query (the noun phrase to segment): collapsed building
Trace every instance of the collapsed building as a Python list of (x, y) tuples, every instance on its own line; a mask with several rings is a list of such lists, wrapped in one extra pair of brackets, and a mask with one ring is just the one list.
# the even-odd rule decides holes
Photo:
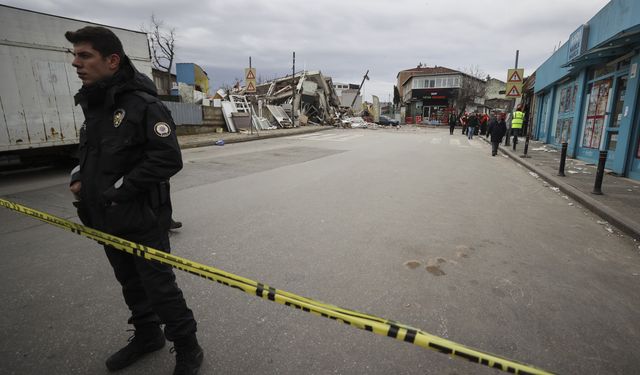
[[(225, 119), (229, 131), (236, 131), (245, 127), (253, 126), (257, 129), (287, 128), (302, 125), (332, 125), (336, 123), (340, 113), (340, 101), (334, 89), (331, 77), (326, 77), (319, 71), (302, 71), (291, 75), (279, 78), (257, 85), (255, 93), (248, 93), (246, 87), (240, 88), (230, 95), (228, 101), (223, 101), (222, 105)], [(252, 118), (250, 123), (245, 122), (239, 126), (238, 118), (246, 116)], [(247, 113), (241, 116), (237, 113)]]

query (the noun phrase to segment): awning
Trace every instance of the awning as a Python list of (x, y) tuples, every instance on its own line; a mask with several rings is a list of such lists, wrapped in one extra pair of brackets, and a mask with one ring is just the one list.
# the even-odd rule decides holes
[(640, 48), (640, 24), (617, 34), (601, 44), (577, 57), (560, 67), (569, 67), (573, 70), (580, 69), (585, 67), (604, 63), (616, 57), (629, 53), (634, 49)]

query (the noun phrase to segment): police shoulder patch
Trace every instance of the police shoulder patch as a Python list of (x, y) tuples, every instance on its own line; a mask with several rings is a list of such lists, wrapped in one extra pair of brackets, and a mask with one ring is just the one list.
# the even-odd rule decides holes
[(124, 109), (121, 108), (114, 111), (113, 120), (113, 124), (115, 128), (118, 128), (122, 123), (124, 119), (126, 112)]
[(171, 133), (171, 128), (167, 123), (163, 122), (159, 122), (154, 125), (154, 132), (160, 137), (166, 137), (170, 135)]

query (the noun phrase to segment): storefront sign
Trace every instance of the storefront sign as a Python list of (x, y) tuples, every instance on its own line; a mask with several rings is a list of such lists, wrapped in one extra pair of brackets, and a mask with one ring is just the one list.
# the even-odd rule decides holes
[(568, 52), (567, 61), (570, 61), (581, 55), (587, 48), (588, 34), (588, 25), (582, 25), (575, 31), (571, 34), (569, 39), (568, 46)]
[(416, 89), (412, 90), (412, 95), (414, 99), (423, 100), (446, 100), (454, 97), (452, 89), (443, 88), (445, 89)]

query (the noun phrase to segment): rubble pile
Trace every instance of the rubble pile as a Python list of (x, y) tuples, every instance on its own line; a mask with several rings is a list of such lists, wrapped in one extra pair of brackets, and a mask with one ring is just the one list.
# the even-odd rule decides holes
[(291, 108), (295, 109), (296, 116), (299, 120), (299, 125), (316, 125), (320, 124), (331, 125), (337, 121), (339, 114), (338, 108), (340, 104), (339, 99), (334, 89), (331, 77), (326, 77), (319, 71), (303, 71), (291, 76), (284, 77), (261, 84), (256, 87), (256, 101), (262, 100), (270, 106), (281, 106), (286, 110), (291, 118)]
[[(326, 77), (319, 71), (303, 71), (298, 73), (280, 78), (257, 85), (255, 93), (246, 93), (246, 87), (237, 87), (228, 95), (222, 90), (218, 90), (216, 96), (222, 109), (224, 119), (228, 132), (235, 132), (249, 128), (260, 130), (266, 130), (311, 125), (342, 125), (340, 120), (347, 108), (340, 108), (340, 101), (334, 89), (331, 77)], [(292, 118), (292, 112), (295, 112), (295, 122)]]

